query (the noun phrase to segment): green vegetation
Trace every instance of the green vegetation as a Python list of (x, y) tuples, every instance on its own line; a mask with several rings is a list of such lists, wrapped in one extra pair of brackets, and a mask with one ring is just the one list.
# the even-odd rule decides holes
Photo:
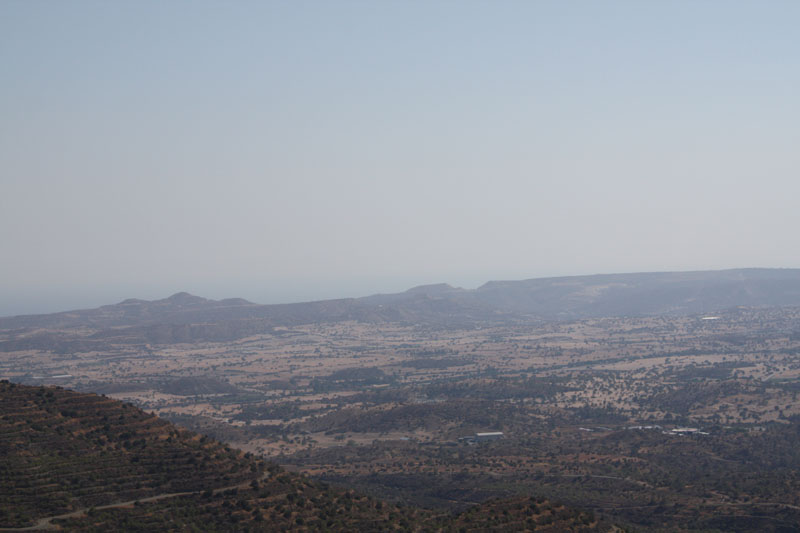
[(0, 381), (0, 480), (0, 524), (7, 526), (29, 525), (37, 518), (120, 501), (133, 500), (166, 493), (177, 493), (233, 485), (256, 478), (264, 472), (266, 463), (252, 459), (226, 445), (176, 427), (133, 406), (92, 394), (81, 394), (53, 387), (28, 387)]

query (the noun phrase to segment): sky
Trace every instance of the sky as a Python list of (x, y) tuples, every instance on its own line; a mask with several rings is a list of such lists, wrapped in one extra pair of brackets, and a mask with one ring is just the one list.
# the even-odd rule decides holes
[(0, 10), (0, 316), (111, 304), (129, 297), (157, 299), (182, 290), (210, 298), (243, 297), (264, 304), (403, 291), (414, 285), (443, 282), (472, 289), (489, 280), (620, 272), (799, 266), (800, 130), (800, 3), (795, 1), (413, 1), (75, 1), (4, 0)]

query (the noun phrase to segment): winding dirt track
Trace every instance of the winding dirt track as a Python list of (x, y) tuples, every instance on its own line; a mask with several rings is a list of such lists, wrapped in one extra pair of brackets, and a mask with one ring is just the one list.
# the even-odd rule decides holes
[[(57, 526), (51, 523), (55, 520), (80, 517), (86, 515), (91, 508), (83, 508), (67, 513), (41, 518), (36, 521), (34, 525), (20, 528), (0, 528), (0, 531), (17, 532), (26, 531), (49, 530), (57, 529)], [(118, 508), (130, 507), (138, 503), (145, 503), (184, 496), (198, 494), (202, 494), (203, 490), (171, 493), (165, 493), (153, 496), (122, 502), (92, 507), (96, 510), (102, 510)], [(213, 494), (221, 493), (229, 490), (247, 488), (253, 482), (250, 480), (236, 485), (214, 489)], [(257, 480), (263, 480), (271, 475), (267, 473)]]

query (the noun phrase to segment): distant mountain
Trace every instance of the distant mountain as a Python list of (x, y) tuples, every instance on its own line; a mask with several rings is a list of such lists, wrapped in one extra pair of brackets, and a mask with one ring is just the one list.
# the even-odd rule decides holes
[(680, 315), (710, 312), (740, 306), (754, 307), (800, 305), (800, 269), (735, 269), (737, 270), (619, 274), (544, 278), (515, 281), (491, 281), (474, 290), (454, 288), (445, 284), (421, 286), (399, 294), (381, 295), (358, 299), (375, 305), (420, 308), (424, 303), (429, 308), (447, 309), (452, 315), (479, 317), (486, 319), (512, 317), (545, 320), (560, 320), (604, 316)]
[(194, 296), (185, 292), (181, 292), (164, 299), (152, 301), (136, 299), (128, 299), (113, 305), (106, 305), (95, 309), (77, 310), (41, 315), (25, 315), (0, 319), (0, 330), (20, 328), (45, 328), (58, 329), (84, 326), (98, 328), (108, 328), (133, 325), (163, 323), (188, 323), (214, 321), (223, 313), (234, 318), (240, 310), (261, 306), (242, 299), (229, 299), (216, 301)]
[(617, 274), (533, 279), (521, 281), (491, 281), (474, 291), (475, 297), (485, 304), (511, 312), (533, 315), (546, 319), (577, 318), (605, 316), (680, 315), (711, 312), (739, 306), (754, 307), (800, 305), (800, 269), (736, 269), (734, 270), (654, 273)]
[(61, 352), (82, 351), (108, 342), (162, 344), (192, 342), (222, 342), (271, 331), (274, 327), (353, 320), (374, 323), (394, 322), (448, 327), (506, 322), (568, 320), (604, 316), (678, 315), (714, 312), (739, 306), (755, 307), (800, 305), (800, 269), (739, 269), (718, 271), (616, 274), (532, 279), (519, 281), (492, 281), (474, 290), (456, 288), (446, 284), (425, 285), (400, 293), (355, 298), (277, 305), (259, 305), (242, 299), (210, 300), (181, 292), (163, 300), (149, 301), (132, 299), (94, 309), (49, 314), (0, 318), (0, 351), (43, 349)]

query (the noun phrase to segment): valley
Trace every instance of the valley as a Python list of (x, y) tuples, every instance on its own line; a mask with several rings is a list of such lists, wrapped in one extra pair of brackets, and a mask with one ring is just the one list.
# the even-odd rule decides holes
[[(445, 314), (435, 322), (341, 319), (265, 327), (261, 332), (222, 342), (196, 341), (135, 344), (110, 335), (87, 350), (6, 349), (0, 362), (0, 378), (31, 385), (53, 385), (133, 403), (141, 409), (310, 478), (388, 502), (444, 513), (460, 513), (485, 502), (533, 497), (589, 511), (622, 528), (652, 530), (790, 531), (800, 520), (800, 455), (794, 446), (800, 433), (800, 306), (737, 306), (700, 313), (585, 317), (567, 320), (549, 320), (533, 316), (449, 323)], [(97, 327), (63, 325), (59, 328), (6, 330), (0, 343), (48, 335), (54, 338), (97, 338)], [(493, 432), (496, 437), (479, 440), (475, 434)]]

